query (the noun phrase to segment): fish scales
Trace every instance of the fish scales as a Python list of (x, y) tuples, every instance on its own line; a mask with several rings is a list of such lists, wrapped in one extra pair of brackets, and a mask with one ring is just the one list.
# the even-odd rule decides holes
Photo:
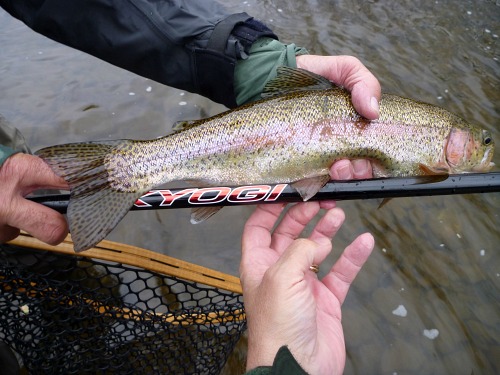
[[(186, 122), (183, 129), (158, 139), (145, 141), (122, 140), (51, 146), (37, 152), (56, 172), (68, 181), (71, 195), (67, 215), (76, 252), (93, 246), (107, 235), (122, 218), (140, 195), (155, 187), (171, 181), (181, 180), (207, 186), (287, 183), (291, 183), (305, 200), (315, 195), (329, 178), (329, 169), (336, 160), (343, 158), (367, 158), (371, 160), (375, 176), (397, 176), (481, 172), (491, 169), (494, 144), (488, 131), (470, 125), (460, 118), (441, 108), (392, 95), (384, 94), (381, 99), (379, 119), (371, 121), (362, 118), (353, 108), (349, 95), (345, 90), (335, 87), (326, 79), (308, 72), (279, 67), (277, 80), (270, 85), (278, 94), (264, 92), (269, 98), (222, 113), (208, 119)], [(292, 82), (308, 81), (307, 85), (281, 92), (280, 82), (292, 78)], [(193, 211), (192, 222), (202, 221), (213, 213), (210, 209)]]
[[(129, 152), (120, 152), (120, 160), (124, 157), (129, 158), (130, 169), (114, 168), (114, 159), (109, 159), (109, 169), (117, 169), (116, 189), (125, 178), (137, 181), (136, 190), (174, 180), (198, 180), (214, 184), (271, 183), (277, 181), (290, 182), (305, 178), (304, 173), (310, 174), (327, 169), (334, 160), (345, 157), (365, 157), (380, 160), (391, 175), (419, 174), (417, 161), (430, 162), (429, 158), (441, 155), (444, 146), (436, 139), (444, 140), (451, 125), (419, 121), (418, 112), (408, 118), (408, 111), (400, 118), (390, 114), (399, 112), (391, 96), (384, 95), (381, 102), (381, 119), (370, 122), (363, 120), (348, 104), (349, 96), (340, 90), (330, 90), (319, 94), (313, 92), (276, 99), (249, 106), (181, 132), (152, 141), (135, 142)], [(403, 166), (410, 163), (412, 168)], [(127, 173), (121, 176), (120, 171)]]

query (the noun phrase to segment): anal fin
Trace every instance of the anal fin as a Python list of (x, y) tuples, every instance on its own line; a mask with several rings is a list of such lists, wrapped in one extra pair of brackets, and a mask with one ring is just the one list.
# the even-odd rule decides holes
[(90, 194), (76, 194), (72, 191), (67, 213), (70, 231), (74, 246), (75, 252), (79, 252), (89, 249), (106, 237), (128, 212), (141, 193), (131, 193), (115, 191), (109, 188), (105, 188)]

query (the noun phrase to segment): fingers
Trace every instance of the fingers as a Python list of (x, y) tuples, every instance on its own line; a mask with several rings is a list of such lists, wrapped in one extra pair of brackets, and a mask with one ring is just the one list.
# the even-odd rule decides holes
[(309, 237), (309, 239), (317, 243), (322, 246), (326, 246), (331, 247), (331, 242), (333, 238), (336, 234), (342, 225), (345, 219), (345, 215), (342, 209), (338, 208), (333, 208), (335, 209), (328, 210), (325, 215), (321, 218), (313, 230)]
[(343, 159), (338, 161), (334, 163), (330, 169), (330, 175), (333, 180), (344, 180), (359, 179), (372, 178), (372, 168), (369, 160), (364, 159), (360, 159), (352, 160)]
[[(320, 202), (303, 202), (292, 206), (285, 214), (280, 222), (273, 231), (275, 225), (283, 208), (283, 205), (259, 205), (249, 219), (245, 226), (242, 238), (242, 256), (240, 266), (240, 278), (246, 282), (249, 274), (263, 273), (278, 260), (289, 247), (293, 246), (305, 228), (319, 211), (321, 207)], [(334, 210), (330, 209), (317, 223), (310, 236), (309, 240), (317, 244), (318, 249), (313, 256), (314, 264), (320, 264), (331, 250), (331, 239), (338, 230), (342, 223), (344, 218), (342, 210), (338, 209)], [(308, 267), (313, 264), (309, 262)]]
[(12, 240), (19, 235), (20, 229), (29, 233), (38, 239), (46, 243), (53, 245), (59, 244), (65, 238), (68, 233), (68, 225), (63, 215), (51, 209), (19, 197), (17, 197), (11, 205), (9, 212), (7, 212), (5, 224), (0, 227), (0, 243)]
[[(277, 266), (284, 272), (289, 273), (289, 277), (300, 277), (311, 272), (310, 265), (320, 265), (329, 254), (332, 248), (332, 240), (342, 225), (345, 219), (344, 211), (338, 207), (327, 211), (325, 215), (320, 219), (312, 231), (308, 239), (301, 238), (297, 239), (305, 226), (319, 210), (319, 206), (313, 207), (308, 203), (303, 204), (292, 207), (299, 211), (295, 213), (297, 221), (293, 222), (294, 230), (289, 230), (280, 237), (283, 243), (290, 243), (283, 251), (283, 255), (279, 260)], [(307, 222), (301, 221), (310, 215), (312, 215)], [(289, 220), (293, 220), (291, 214)]]
[(255, 210), (247, 221), (244, 228), (242, 236), (242, 254), (240, 264), (240, 277), (244, 290), (248, 290), (254, 285), (258, 285), (263, 274), (271, 264), (275, 263), (278, 256), (271, 247), (271, 232), (284, 207), (284, 204), (271, 204), (269, 205), (259, 205)]
[(342, 305), (343, 302), (351, 285), (361, 268), (368, 258), (372, 251), (374, 246), (374, 237), (369, 233), (365, 233), (356, 238), (344, 251), (341, 256), (334, 265), (329, 273), (323, 278), (323, 282), (337, 298)]
[(303, 203), (299, 203), (293, 206), (288, 210), (279, 224), (274, 231), (271, 242), (271, 247), (275, 249), (278, 254), (282, 254), (291, 243), (298, 238), (307, 225), (319, 211), (321, 205), (317, 202), (305, 202)]
[(326, 258), (332, 249), (332, 241), (335, 236), (343, 224), (345, 219), (345, 215), (342, 209), (338, 208), (334, 208), (327, 211), (323, 217), (317, 223), (309, 237), (310, 240), (317, 244), (313, 257), (313, 262), (307, 266), (306, 270), (309, 270), (309, 266), (313, 265), (320, 265)]
[(23, 195), (27, 194), (36, 189), (50, 188), (57, 189), (67, 189), (68, 185), (62, 177), (57, 176), (47, 164), (40, 158), (36, 156), (24, 154), (17, 154), (12, 156), (14, 164), (15, 174), (21, 177), (19, 183), (24, 189), (24, 190), (29, 189), (28, 191), (23, 191)]
[(0, 168), (0, 181), (2, 192), (0, 199), (0, 240), (5, 241), (15, 238), (19, 233), (19, 229), (26, 231), (42, 241), (51, 244), (56, 244), (62, 241), (68, 232), (66, 220), (61, 214), (51, 209), (27, 200), (24, 196), (41, 187), (58, 188), (68, 187), (65, 181), (53, 173), (49, 166), (36, 156), (24, 154), (15, 154), (8, 158)]
[(68, 234), (68, 227), (67, 222), (63, 215), (47, 207), (18, 197), (18, 201), (13, 205), (11, 213), (8, 220), (8, 224), (12, 227), (21, 229), (29, 233), (38, 239), (46, 243), (53, 245), (59, 244)]
[(304, 279), (304, 275), (314, 276), (314, 274), (309, 267), (314, 264), (319, 264), (318, 255), (319, 244), (309, 239), (299, 238), (294, 241), (284, 252), (282, 256), (278, 260), (274, 266), (270, 269), (271, 273), (282, 282), (288, 285), (293, 285)]
[(306, 69), (327, 78), (336, 84), (344, 87), (351, 92), (353, 105), (360, 115), (368, 119), (373, 120), (379, 117), (379, 103), (381, 95), (381, 89), (380, 84), (374, 75), (356, 58), (352, 56), (328, 56), (302, 55), (296, 57), (297, 67)]
[[(276, 227), (271, 235), (272, 230), (283, 208), (283, 205), (259, 205), (248, 220), (245, 226), (242, 239), (242, 245), (243, 257), (247, 256), (247, 249), (267, 247), (275, 252), (279, 256), (299, 237), (305, 228), (318, 213), (322, 205), (318, 202), (301, 202), (291, 207), (285, 214), (280, 222)], [(340, 209), (335, 209), (331, 207), (315, 226), (309, 238), (322, 246), (328, 254), (331, 249), (331, 241), (344, 221), (344, 212)]]
[(271, 232), (285, 206), (284, 204), (269, 204), (265, 205), (258, 205), (245, 224), (242, 237), (242, 245), (243, 253), (248, 248), (252, 248), (264, 246), (269, 246), (271, 242)]

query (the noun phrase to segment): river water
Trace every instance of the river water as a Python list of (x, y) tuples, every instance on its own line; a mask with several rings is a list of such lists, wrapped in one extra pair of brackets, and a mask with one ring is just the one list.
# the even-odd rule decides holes
[[(500, 193), (492, 194), (394, 199), (380, 210), (378, 200), (338, 203), (346, 211), (346, 224), (334, 241), (334, 251), (326, 263), (331, 266), (342, 249), (358, 234), (369, 230), (376, 238), (376, 249), (352, 287), (343, 309), (347, 354), (346, 374), (500, 374)], [(340, 1), (247, 0), (225, 2), (232, 11), (245, 11), (270, 25), (284, 42), (294, 42), (317, 54), (345, 54), (358, 56), (379, 79), (384, 91), (439, 105), (458, 115), (491, 131), (493, 138), (500, 144), (500, 42), (500, 3), (493, 1)], [(167, 134), (175, 121), (207, 117), (225, 109), (202, 97), (155, 83), (53, 42), (35, 33), (0, 10), (0, 112), (8, 121), (22, 130), (33, 149), (58, 143), (117, 138), (151, 138)], [(205, 223), (195, 226), (189, 224), (189, 210), (136, 212), (128, 214), (108, 238), (160, 252), (234, 275), (238, 273), (241, 228), (253, 208), (226, 208)], [(493, 161), (500, 166), (498, 149)]]

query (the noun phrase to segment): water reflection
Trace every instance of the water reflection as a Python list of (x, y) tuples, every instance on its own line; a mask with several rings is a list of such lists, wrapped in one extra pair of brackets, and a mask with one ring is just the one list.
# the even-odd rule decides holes
[[(466, 374), (499, 373), (500, 304), (499, 299), (500, 277), (500, 193), (481, 195), (395, 199), (380, 210), (376, 201), (340, 203), (347, 215), (347, 225), (335, 240), (335, 252), (327, 261), (331, 265), (342, 248), (355, 236), (364, 231), (371, 231), (376, 237), (376, 249), (345, 303), (344, 319), (348, 357), (345, 374), (385, 373), (390, 374), (452, 373)], [(494, 139), (500, 142), (499, 119), (500, 110), (499, 61), (500, 7), (493, 1), (350, 1), (267, 1), (226, 1), (231, 10), (244, 10), (268, 23), (285, 42), (292, 41), (318, 54), (346, 54), (358, 56), (379, 78), (385, 91), (438, 105), (490, 130)], [(54, 43), (31, 32), (2, 12), (0, 16), (0, 73), (0, 112), (12, 123), (21, 128), (34, 149), (55, 143), (112, 138), (151, 138), (167, 133), (175, 121), (203, 117), (220, 112), (223, 108), (195, 95), (163, 86), (112, 67), (93, 58)], [(189, 224), (189, 211), (130, 213), (109, 238), (140, 246), (233, 274), (238, 270), (240, 232), (252, 208), (227, 208), (204, 224), (194, 227)], [(493, 160), (500, 166), (500, 151)]]

